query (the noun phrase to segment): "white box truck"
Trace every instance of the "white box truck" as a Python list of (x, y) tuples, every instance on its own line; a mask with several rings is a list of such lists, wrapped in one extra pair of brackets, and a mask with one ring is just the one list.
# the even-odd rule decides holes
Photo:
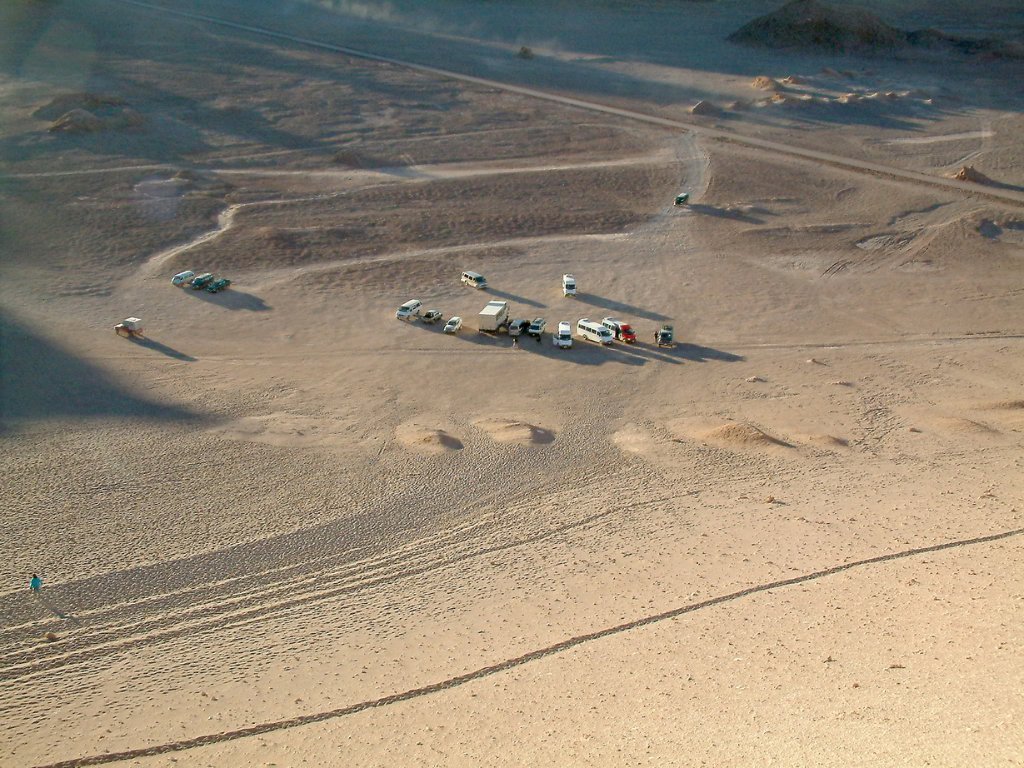
[(508, 324), (509, 314), (509, 310), (508, 303), (504, 301), (490, 301), (479, 314), (478, 319), (478, 329), (480, 332), (495, 333), (499, 331)]

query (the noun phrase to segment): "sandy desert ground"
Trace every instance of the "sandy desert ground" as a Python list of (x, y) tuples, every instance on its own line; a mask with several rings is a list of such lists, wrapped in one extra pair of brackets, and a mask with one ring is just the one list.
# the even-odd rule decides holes
[[(1024, 549), (1024, 101), (1020, 61), (926, 51), (844, 56), (733, 46), (724, 37), (777, 2), (252, 3), (235, 0), (7, 2), (0, 24), (0, 280), (3, 514), (0, 520), (0, 764), (14, 766), (103, 764), (217, 766), (1013, 765), (1024, 761)], [(602, 347), (577, 339), (572, 349), (476, 332), (476, 313), (491, 298), (508, 300), (513, 316), (572, 321), (613, 315), (636, 325), (640, 343)], [(1024, 12), (1010, 3), (864, 3), (897, 26), (985, 35), (1024, 30)], [(410, 297), (467, 320), (459, 336), (393, 314)], [(228, 275), (234, 284), (221, 294), (172, 287), (169, 277), (184, 268)], [(111, 325), (132, 314), (145, 319), (145, 339), (118, 338)], [(676, 347), (655, 347), (652, 331), (666, 321), (677, 329)], [(465, 268), (487, 275), (486, 294), (459, 285)], [(974, 166), (991, 184), (949, 181), (961, 166)], [(561, 273), (576, 274), (581, 294), (562, 298)], [(45, 579), (39, 596), (27, 590), (31, 572)], [(49, 130), (64, 118), (83, 131)]]

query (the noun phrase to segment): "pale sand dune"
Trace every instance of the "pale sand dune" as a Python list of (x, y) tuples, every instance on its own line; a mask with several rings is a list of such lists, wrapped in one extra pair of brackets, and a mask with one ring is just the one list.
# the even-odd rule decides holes
[(766, 433), (756, 426), (746, 423), (730, 422), (706, 431), (698, 435), (701, 439), (731, 447), (751, 448), (774, 447), (792, 447), (788, 443)]
[(553, 443), (555, 439), (554, 433), (547, 429), (521, 421), (501, 418), (484, 418), (473, 421), (474, 425), (482, 430), (495, 441), (503, 443), (514, 443), (524, 445)]
[(998, 435), (1000, 431), (984, 423), (976, 420), (963, 417), (951, 416), (936, 417), (933, 422), (938, 429), (953, 434), (976, 435)]
[(408, 448), (433, 454), (437, 454), (460, 450), (464, 447), (462, 441), (445, 430), (416, 423), (411, 423), (398, 426), (395, 431), (396, 438), (400, 444)]

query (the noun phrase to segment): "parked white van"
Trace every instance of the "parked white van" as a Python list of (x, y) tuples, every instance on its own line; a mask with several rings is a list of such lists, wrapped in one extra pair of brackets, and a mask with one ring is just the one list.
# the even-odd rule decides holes
[(411, 318), (420, 314), (420, 310), (422, 306), (422, 302), (414, 299), (406, 302), (400, 306), (396, 312), (396, 318), (402, 320), (410, 320)]
[(579, 320), (577, 326), (577, 333), (581, 338), (603, 344), (611, 344), (614, 339), (612, 332), (601, 323), (584, 318)]
[(572, 274), (563, 274), (562, 280), (563, 296), (575, 296), (577, 292), (576, 280)]
[(552, 342), (554, 346), (561, 348), (572, 348), (571, 324), (567, 322), (560, 322), (557, 327), (557, 332), (552, 334)]
[(471, 271), (464, 271), (461, 276), (461, 281), (462, 283), (478, 289), (486, 289), (488, 286), (486, 278), (479, 273)]

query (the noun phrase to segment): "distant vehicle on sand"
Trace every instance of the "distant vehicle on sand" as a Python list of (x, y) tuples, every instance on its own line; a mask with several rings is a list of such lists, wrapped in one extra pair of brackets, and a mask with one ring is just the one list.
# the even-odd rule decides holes
[(418, 300), (413, 299), (406, 302), (400, 306), (396, 312), (396, 318), (402, 320), (410, 320), (415, 316), (419, 316), (422, 303)]
[(232, 280), (225, 278), (220, 278), (212, 281), (206, 286), (206, 290), (211, 293), (216, 293), (221, 291), (230, 286)]

